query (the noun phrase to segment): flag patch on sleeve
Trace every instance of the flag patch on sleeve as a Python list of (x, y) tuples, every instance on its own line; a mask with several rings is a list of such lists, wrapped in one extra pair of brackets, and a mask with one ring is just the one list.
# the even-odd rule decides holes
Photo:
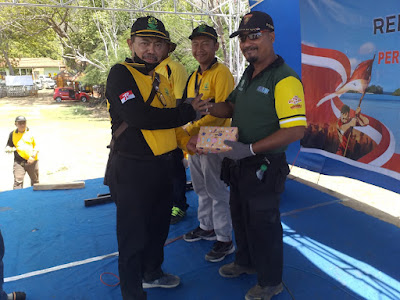
[(123, 104), (127, 101), (131, 99), (134, 99), (135, 97), (135, 96), (131, 90), (128, 91), (124, 93), (119, 96), (120, 99), (122, 104)]

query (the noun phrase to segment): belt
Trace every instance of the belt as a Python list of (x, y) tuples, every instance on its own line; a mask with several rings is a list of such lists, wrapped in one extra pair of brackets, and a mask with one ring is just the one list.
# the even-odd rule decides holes
[(125, 152), (119, 151), (117, 151), (117, 154), (123, 157), (130, 159), (140, 160), (147, 161), (164, 160), (168, 160), (173, 159), (175, 151), (177, 151), (178, 148), (168, 152), (160, 155), (154, 156), (156, 155), (137, 155)]

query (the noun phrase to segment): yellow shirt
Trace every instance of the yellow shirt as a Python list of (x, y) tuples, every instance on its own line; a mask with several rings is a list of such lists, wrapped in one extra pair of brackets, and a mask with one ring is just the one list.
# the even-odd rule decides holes
[(23, 159), (27, 160), (34, 155), (34, 159), (37, 160), (38, 158), (35, 139), (29, 130), (30, 129), (26, 129), (25, 132), (18, 132), (18, 130), (14, 130), (12, 136), (12, 141), (15, 147), (17, 152)]
[[(181, 99), (188, 77), (187, 71), (183, 65), (179, 62), (174, 60), (173, 61), (171, 57), (167, 57), (156, 67), (155, 71), (160, 74), (167, 78), (170, 83), (174, 93), (176, 99)], [(169, 66), (171, 73), (169, 74), (167, 65)]]
[[(187, 94), (187, 98), (194, 98), (196, 95), (195, 86), (199, 86), (199, 94), (203, 94), (202, 99), (203, 100), (211, 98), (215, 100), (215, 103), (224, 102), (232, 91), (234, 87), (234, 79), (229, 69), (221, 63), (215, 62), (213, 65), (201, 74), (199, 73), (199, 69), (192, 74), (188, 83)], [(199, 134), (200, 126), (221, 126), (225, 127), (230, 126), (232, 120), (224, 118), (219, 118), (209, 115), (207, 115), (199, 120), (188, 124), (185, 128), (189, 135), (192, 136)]]

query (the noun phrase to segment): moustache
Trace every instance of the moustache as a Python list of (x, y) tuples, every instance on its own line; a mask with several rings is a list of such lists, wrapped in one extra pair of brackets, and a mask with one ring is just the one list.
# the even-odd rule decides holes
[(243, 51), (244, 52), (251, 50), (258, 50), (258, 47), (254, 46), (251, 46), (244, 48)]

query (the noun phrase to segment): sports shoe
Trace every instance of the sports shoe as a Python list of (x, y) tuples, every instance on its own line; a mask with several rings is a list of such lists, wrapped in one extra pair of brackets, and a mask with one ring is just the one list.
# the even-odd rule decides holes
[(275, 286), (270, 286), (262, 287), (258, 285), (258, 284), (250, 289), (245, 296), (245, 300), (270, 300), (273, 296), (278, 294), (282, 292), (283, 290), (283, 284), (281, 283)]
[(237, 264), (234, 262), (221, 266), (219, 270), (219, 274), (223, 277), (228, 278), (234, 278), (239, 276), (242, 274), (255, 274), (256, 272), (254, 268), (249, 267), (245, 266), (241, 266)]
[(205, 259), (208, 261), (213, 262), (217, 262), (221, 261), (228, 255), (234, 252), (235, 248), (232, 242), (233, 241), (228, 242), (224, 242), (218, 241), (214, 243), (212, 250), (208, 253), (206, 254)]
[(171, 219), (170, 224), (173, 225), (179, 222), (185, 217), (186, 213), (185, 211), (184, 211), (178, 207), (174, 206), (175, 207), (172, 207)]
[(197, 227), (197, 228), (183, 235), (183, 239), (188, 242), (192, 242), (202, 240), (200, 239), (209, 240), (216, 240), (216, 236), (214, 230), (207, 231), (202, 229), (199, 227)]
[(7, 294), (8, 299), (17, 300), (24, 300), (26, 299), (26, 295), (25, 292), (20, 292), (16, 291), (18, 292), (13, 292), (9, 294)]
[(180, 283), (180, 278), (177, 276), (170, 274), (164, 273), (163, 276), (153, 281), (144, 281), (144, 279), (142, 284), (143, 288), (154, 288), (158, 287), (163, 288), (173, 288), (179, 285)]

